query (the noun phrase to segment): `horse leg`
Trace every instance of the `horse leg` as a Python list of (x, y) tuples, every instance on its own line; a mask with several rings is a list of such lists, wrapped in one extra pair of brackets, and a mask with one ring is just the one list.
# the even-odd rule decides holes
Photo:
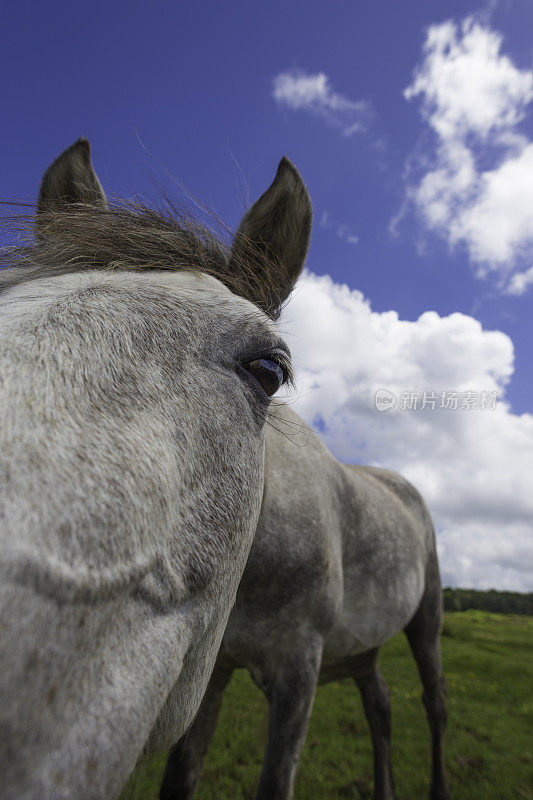
[(430, 794), (431, 800), (450, 800), (450, 796), (444, 762), (443, 737), (447, 719), (446, 702), (446, 684), (443, 674), (440, 647), (440, 635), (442, 624), (442, 594), (436, 554), (430, 563), (425, 592), (416, 614), (405, 629), (406, 635), (417, 665), (423, 687), (422, 697), (431, 731), (432, 749), (431, 787)]
[(291, 800), (299, 760), (305, 739), (313, 703), (322, 655), (322, 641), (296, 643), (292, 652), (272, 674), (267, 677), (263, 676), (260, 682), (269, 702), (269, 718), (268, 741), (255, 800)]
[(371, 733), (374, 756), (374, 794), (375, 800), (394, 800), (394, 786), (391, 759), (391, 718), (389, 692), (386, 682), (378, 670), (376, 662), (379, 649), (375, 649), (354, 658), (352, 666), (352, 674), (360, 692), (366, 717)]
[(209, 744), (215, 729), (222, 702), (223, 693), (231, 677), (233, 669), (216, 664), (199, 711), (194, 722), (189, 730), (170, 751), (167, 762), (159, 795), (160, 800), (188, 800), (192, 798), (199, 780), (202, 766)]

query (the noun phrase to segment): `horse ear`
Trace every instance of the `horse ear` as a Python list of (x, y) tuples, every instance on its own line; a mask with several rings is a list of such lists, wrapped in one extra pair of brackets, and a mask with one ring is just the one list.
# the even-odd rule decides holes
[(80, 138), (56, 158), (46, 171), (42, 180), (38, 199), (37, 214), (37, 220), (40, 213), (48, 211), (52, 208), (73, 203), (81, 203), (106, 208), (107, 203), (104, 191), (92, 166), (90, 144), (86, 138)]
[(269, 284), (275, 281), (278, 307), (286, 300), (303, 268), (309, 246), (312, 221), (312, 205), (305, 185), (297, 169), (287, 158), (283, 157), (279, 164), (274, 181), (248, 211), (242, 220), (235, 236), (230, 259), (230, 266), (237, 271), (244, 263)]

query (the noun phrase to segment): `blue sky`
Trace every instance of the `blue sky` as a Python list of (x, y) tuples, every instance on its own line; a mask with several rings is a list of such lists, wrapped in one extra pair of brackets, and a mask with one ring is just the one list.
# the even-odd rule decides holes
[[(533, 373), (527, 366), (533, 331), (529, 293), (522, 297), (502, 297), (490, 283), (473, 279), (464, 247), (452, 252), (438, 236), (427, 235), (411, 217), (403, 220), (396, 238), (388, 233), (389, 224), (401, 207), (405, 191), (404, 166), (426, 132), (415, 103), (403, 99), (419, 57), (427, 26), (480, 11), (480, 5), (461, 2), (322, 2), (272, 2), (266, 4), (248, 2), (150, 3), (51, 3), (34, 5), (30, 13), (24, 4), (9, 2), (4, 7), (3, 74), (11, 76), (4, 84), (2, 196), (32, 199), (47, 162), (81, 134), (90, 137), (98, 173), (118, 195), (153, 191), (150, 180), (166, 181), (160, 163), (233, 226), (237, 224), (247, 190), (253, 199), (269, 182), (281, 155), (285, 153), (297, 164), (311, 191), (318, 223), (326, 211), (333, 221), (331, 227), (315, 227), (309, 267), (362, 290), (378, 311), (395, 307), (403, 318), (413, 319), (430, 307), (444, 314), (457, 310), (475, 314), (485, 327), (503, 329), (511, 335), (516, 349), (516, 370), (508, 395), (517, 412), (531, 409)], [(365, 133), (345, 136), (318, 117), (280, 107), (272, 98), (272, 81), (278, 73), (294, 69), (327, 75), (335, 92), (347, 98), (369, 102), (373, 119)], [(486, 17), (505, 37), (504, 49), (521, 68), (532, 66), (533, 4), (528, 0), (498, 4)], [(334, 233), (343, 224), (359, 239), (356, 247)], [(533, 116), (522, 127), (533, 135)]]
[[(533, 65), (533, 3), (529, 0), (486, 3), (377, 0), (373, 2), (251, 2), (246, 2), (38, 4), (3, 4), (2, 90), (2, 198), (34, 199), (42, 173), (50, 161), (81, 134), (92, 140), (94, 165), (106, 189), (119, 195), (154, 194), (157, 183), (180, 194), (171, 174), (235, 228), (248, 198), (253, 199), (269, 184), (283, 153), (295, 161), (307, 184), (315, 207), (315, 223), (308, 267), (313, 276), (331, 276), (332, 284), (319, 284), (340, 304), (337, 284), (361, 291), (380, 325), (386, 325), (386, 311), (395, 310), (399, 321), (415, 323), (423, 312), (435, 311), (440, 319), (459, 311), (472, 332), (477, 319), (483, 332), (471, 361), (483, 361), (483, 376), (505, 390), (507, 423), (520, 426), (533, 407), (531, 280), (526, 271), (533, 266), (533, 229), (511, 177), (494, 200), (483, 181), (508, 160), (520, 161), (533, 137), (533, 119), (527, 81)], [(439, 55), (448, 65), (454, 50), (471, 55), (482, 68), (479, 96), (483, 96), (484, 66), (496, 63), (495, 89), (502, 93), (492, 121), (483, 121), (484, 108), (465, 108), (457, 110), (453, 93), (436, 94), (432, 65), (439, 56), (437, 43), (424, 47), (431, 29), (448, 40)], [(493, 574), (494, 582), (524, 588), (524, 579), (500, 571)], [(385, 462), (380, 449), (361, 436), (357, 440), (375, 462)], [(360, 452), (345, 452), (332, 435), (330, 446), (348, 460), (359, 460)], [(454, 187), (460, 176), (473, 158), (475, 171), (457, 191)], [(469, 581), (468, 563), (462, 572), (449, 570), (450, 581)], [(313, 407), (311, 421), (323, 420), (332, 431), (326, 411)], [(511, 337), (490, 338), (485, 332), (494, 330)], [(450, 343), (445, 364), (456, 356)], [(399, 454), (390, 465), (403, 467)], [(513, 458), (511, 445), (501, 458)], [(472, 582), (485, 583), (472, 572)]]

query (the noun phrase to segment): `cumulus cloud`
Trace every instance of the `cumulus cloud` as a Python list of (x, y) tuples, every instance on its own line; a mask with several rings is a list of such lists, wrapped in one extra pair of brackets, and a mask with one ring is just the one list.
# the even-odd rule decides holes
[(329, 124), (341, 130), (344, 135), (349, 136), (355, 133), (364, 132), (368, 126), (371, 114), (370, 107), (367, 101), (354, 101), (334, 91), (325, 72), (308, 73), (298, 70), (292, 70), (277, 74), (273, 81), (272, 94), (277, 103), (295, 111), (305, 111), (322, 118)]
[(502, 39), (499, 34), (476, 23), (473, 18), (467, 18), (460, 27), (451, 21), (429, 27), (424, 48), (424, 60), (415, 73), (413, 82), (405, 91), (406, 99), (421, 96), (424, 113), (430, 125), (442, 139), (461, 137), (473, 132), (483, 137), (496, 130), (505, 130), (513, 127), (523, 118), (526, 106), (533, 97), (533, 73), (519, 71), (507, 56), (500, 54)]
[[(505, 400), (505, 388), (513, 373), (513, 344), (503, 332), (484, 330), (477, 319), (458, 313), (443, 317), (430, 310), (415, 321), (401, 320), (395, 311), (376, 313), (360, 292), (309, 273), (301, 280), (281, 320), (290, 339), (301, 383), (294, 407), (308, 423), (321, 431), (327, 445), (343, 461), (382, 465), (400, 471), (418, 486), (431, 508), (437, 531), (444, 582), (454, 585), (531, 590), (533, 495), (531, 488), (533, 469), (533, 415), (514, 415)], [(498, 394), (499, 400), (493, 410), (464, 410), (435, 407), (401, 410), (399, 401), (403, 393), (442, 396), (452, 392)], [(388, 389), (396, 398), (395, 408), (385, 412), (376, 411), (375, 396), (378, 389)]]
[(421, 62), (415, 71), (413, 81), (403, 94), (407, 100), (419, 99), (422, 116), (434, 136), (433, 152), (422, 160), (423, 168), (408, 188), (408, 196), (418, 210), (426, 226), (444, 236), (451, 246), (464, 245), (479, 277), (494, 273), (504, 289), (512, 281), (514, 295), (528, 286), (528, 281), (513, 281), (512, 274), (533, 261), (533, 143), (519, 130), (533, 98), (533, 71), (520, 69), (502, 51), (502, 36), (468, 17), (460, 26), (451, 21), (429, 27)]

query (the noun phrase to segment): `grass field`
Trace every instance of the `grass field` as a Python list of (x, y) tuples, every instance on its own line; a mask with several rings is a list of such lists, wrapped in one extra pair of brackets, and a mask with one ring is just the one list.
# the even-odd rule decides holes
[[(533, 800), (533, 668), (532, 647), (533, 617), (502, 615), (476, 611), (446, 614), (443, 635), (443, 657), (448, 686), (447, 762), (453, 800)], [(372, 797), (372, 749), (358, 693), (351, 680), (319, 687), (297, 779), (294, 800), (364, 800)], [(267, 704), (244, 670), (236, 672), (225, 695), (224, 705), (196, 796), (200, 800), (252, 800), (262, 760), (267, 724)], [(428, 798), (429, 766), (429, 739), (416, 668), (402, 634), (384, 646), (380, 659), (380, 668), (390, 687), (393, 722), (393, 757), (398, 800), (416, 800)], [(156, 800), (164, 758), (143, 766), (121, 800)]]

